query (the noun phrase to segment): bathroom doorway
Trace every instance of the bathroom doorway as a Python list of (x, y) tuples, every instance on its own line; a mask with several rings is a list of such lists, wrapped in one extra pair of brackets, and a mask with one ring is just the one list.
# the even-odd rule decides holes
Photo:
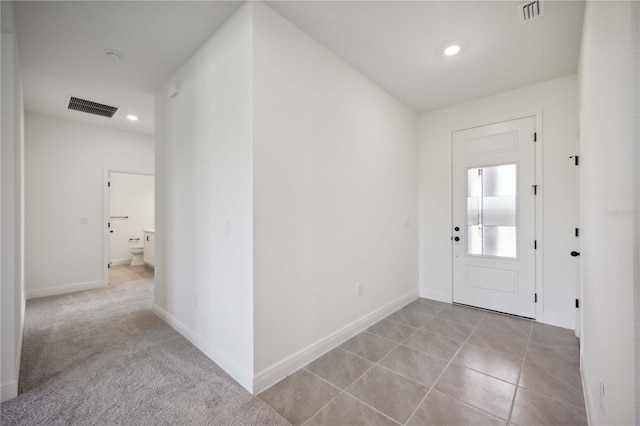
[(113, 283), (114, 279), (123, 277), (114, 277), (114, 272), (128, 276), (134, 281), (139, 274), (147, 277), (153, 270), (155, 262), (154, 258), (155, 220), (155, 177), (151, 175), (133, 172), (111, 170), (106, 173), (105, 215), (106, 219), (105, 254), (106, 259), (105, 276), (105, 282)]

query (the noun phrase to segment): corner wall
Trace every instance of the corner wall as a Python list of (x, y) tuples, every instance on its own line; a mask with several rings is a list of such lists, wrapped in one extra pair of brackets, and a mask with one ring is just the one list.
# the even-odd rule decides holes
[(452, 298), (451, 217), (451, 160), (450, 133), (456, 130), (486, 124), (524, 114), (532, 115), (541, 112), (542, 123), (536, 122), (539, 139), (538, 149), (542, 149), (542, 178), (538, 193), (542, 200), (542, 233), (538, 235), (538, 244), (543, 250), (542, 265), (538, 265), (538, 271), (542, 271), (543, 288), (538, 290), (541, 315), (537, 319), (550, 324), (573, 329), (576, 324), (575, 304), (578, 266), (576, 259), (568, 254), (579, 247), (574, 234), (574, 228), (578, 227), (577, 196), (578, 169), (569, 157), (578, 154), (577, 75), (572, 75), (423, 114), (420, 120), (420, 296), (451, 302)]
[[(634, 417), (634, 405), (639, 397), (634, 390), (634, 376), (637, 380), (639, 372), (634, 370), (633, 302), (634, 298), (633, 279), (634, 270), (633, 239), (633, 223), (638, 221), (639, 213), (634, 209), (633, 170), (638, 167), (637, 148), (638, 140), (633, 140), (632, 131), (634, 118), (632, 114), (634, 90), (632, 61), (639, 61), (632, 37), (632, 15), (640, 10), (629, 2), (587, 2), (584, 22), (580, 69), (580, 103), (581, 169), (580, 218), (584, 233), (581, 244), (584, 327), (582, 342), (582, 370), (590, 424), (636, 424), (640, 419)], [(605, 388), (604, 404), (600, 404), (600, 380)]]
[(42, 297), (105, 286), (104, 275), (106, 259), (104, 241), (106, 235), (104, 211), (106, 193), (105, 170), (123, 170), (154, 174), (154, 140), (152, 136), (51, 117), (27, 112), (25, 120), (25, 219), (26, 223), (25, 246), (25, 282), (28, 298)]
[[(417, 114), (362, 75), (263, 3), (255, 3), (254, 32), (254, 250), (255, 358), (256, 390), (264, 389), (397, 308), (417, 298), (418, 270), (417, 208), (418, 186)], [(362, 296), (357, 295), (356, 284), (362, 284)]]
[(3, 1), (0, 5), (0, 14), (2, 19), (0, 60), (1, 66), (1, 105), (0, 182), (0, 229), (1, 241), (0, 264), (1, 331), (0, 376), (1, 402), (17, 397), (25, 307), (24, 284), (24, 113), (22, 85), (17, 44), (14, 33), (12, 2)]
[[(253, 138), (252, 105), (252, 2), (246, 2), (156, 94), (156, 222), (155, 311), (225, 370), (250, 392), (253, 388), (253, 199), (252, 144)], [(175, 97), (170, 97), (170, 92), (178, 92)]]

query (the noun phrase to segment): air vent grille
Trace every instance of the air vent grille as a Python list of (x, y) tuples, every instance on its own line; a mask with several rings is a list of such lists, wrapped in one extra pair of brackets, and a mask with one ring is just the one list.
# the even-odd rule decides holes
[(71, 96), (68, 105), (68, 109), (111, 118), (117, 112), (118, 108), (78, 98)]
[(544, 5), (543, 1), (539, 0), (535, 0), (519, 5), (518, 9), (519, 19), (521, 23), (528, 22), (539, 17), (544, 16)]

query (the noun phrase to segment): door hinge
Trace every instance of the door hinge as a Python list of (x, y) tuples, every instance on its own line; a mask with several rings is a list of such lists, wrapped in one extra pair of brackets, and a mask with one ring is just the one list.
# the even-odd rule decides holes
[(108, 222), (108, 228), (110, 228), (110, 222)]
[(579, 237), (579, 228), (575, 228), (575, 237)]
[(537, 195), (537, 191), (538, 185), (532, 185), (532, 187), (534, 191), (534, 195)]
[(537, 250), (537, 240), (534, 240), (534, 249)]
[(579, 165), (579, 156), (577, 155), (573, 156), (568, 157), (574, 159), (574, 163), (576, 167), (577, 166)]
[(110, 187), (110, 181), (108, 181), (108, 185), (106, 186)]
[(577, 308), (581, 307), (578, 305), (580, 305), (579, 303), (579, 299), (575, 299), (575, 307)]
[(537, 293), (535, 293), (534, 296), (534, 303), (537, 303), (538, 299), (537, 297)]
[(111, 263), (108, 263), (108, 269), (110, 269), (111, 265)]
[(533, 138), (534, 142), (537, 142), (537, 132), (534, 132)]

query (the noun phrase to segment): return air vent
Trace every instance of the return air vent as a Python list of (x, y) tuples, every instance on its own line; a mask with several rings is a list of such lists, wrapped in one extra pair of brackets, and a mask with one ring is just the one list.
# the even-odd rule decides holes
[(68, 103), (68, 109), (87, 113), (101, 116), (111, 118), (117, 112), (118, 108), (111, 106), (98, 103), (87, 100), (82, 99), (71, 96)]
[(539, 0), (527, 2), (518, 6), (519, 19), (521, 23), (525, 23), (545, 15), (544, 14), (544, 5), (543, 1)]

